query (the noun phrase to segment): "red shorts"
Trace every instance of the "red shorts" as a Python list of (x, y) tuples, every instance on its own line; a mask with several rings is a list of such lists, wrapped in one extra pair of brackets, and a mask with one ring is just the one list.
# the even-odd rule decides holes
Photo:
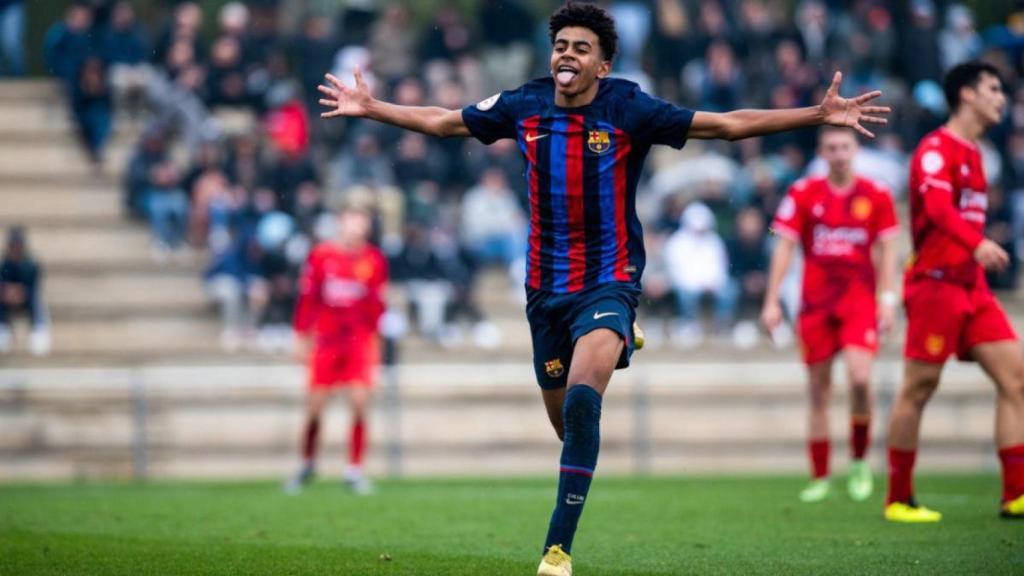
[(904, 298), (908, 323), (906, 343), (904, 354), (906, 358), (931, 363), (942, 363), (955, 353), (962, 360), (970, 360), (970, 350), (980, 344), (999, 341), (1016, 340), (1017, 336), (999, 302), (987, 287), (971, 288), (936, 280), (920, 279), (906, 282)]
[(833, 306), (801, 311), (797, 327), (804, 362), (809, 365), (827, 360), (843, 349), (849, 347), (861, 348), (874, 353), (878, 351), (877, 310), (875, 296), (870, 289), (851, 289)]
[(312, 355), (309, 373), (309, 384), (311, 388), (332, 388), (350, 386), (372, 387), (376, 382), (380, 359), (380, 350), (379, 339), (375, 335), (347, 341), (343, 344), (317, 345)]

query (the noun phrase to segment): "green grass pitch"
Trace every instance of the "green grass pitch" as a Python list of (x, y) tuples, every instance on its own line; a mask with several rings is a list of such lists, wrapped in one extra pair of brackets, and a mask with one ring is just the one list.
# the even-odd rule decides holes
[[(554, 480), (541, 480), (447, 480), (382, 482), (375, 496), (359, 497), (346, 492), (338, 483), (323, 480), (299, 496), (287, 496), (273, 483), (192, 483), (0, 486), (0, 571), (1, 575), (66, 574), (182, 575), (186, 574), (493, 575), (534, 575), (554, 495)], [(946, 513), (940, 525), (891, 525), (880, 519), (882, 494), (861, 505), (850, 502), (842, 489), (821, 505), (802, 505), (795, 499), (804, 479), (795, 477), (596, 478), (574, 549), (574, 566), (577, 576), (705, 574), (1024, 574), (1024, 522), (1001, 521), (995, 512), (1000, 483), (995, 475), (973, 476), (923, 476), (916, 482), (921, 501)]]

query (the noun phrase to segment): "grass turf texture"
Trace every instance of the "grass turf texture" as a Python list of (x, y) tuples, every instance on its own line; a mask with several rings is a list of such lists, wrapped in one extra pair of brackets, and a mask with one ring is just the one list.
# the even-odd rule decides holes
[[(552, 480), (399, 481), (382, 483), (374, 497), (349, 495), (338, 483), (322, 481), (299, 496), (286, 496), (275, 483), (0, 486), (0, 571), (1, 575), (58, 574), (161, 574), (306, 574), (389, 575), (534, 574), (554, 496)], [(838, 481), (829, 500), (817, 505), (802, 505), (795, 500), (803, 478), (693, 477), (682, 479), (596, 478), (576, 541), (574, 568), (579, 576), (667, 574), (1024, 574), (1024, 523), (997, 519), (998, 477), (986, 476), (924, 476), (917, 483), (921, 500), (946, 514), (939, 525), (893, 525), (881, 520), (881, 494), (862, 504), (851, 503)]]

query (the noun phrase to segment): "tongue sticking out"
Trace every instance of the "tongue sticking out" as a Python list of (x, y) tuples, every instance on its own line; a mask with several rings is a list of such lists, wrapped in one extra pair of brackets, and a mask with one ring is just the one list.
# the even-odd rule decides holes
[(576, 72), (564, 71), (559, 71), (556, 76), (556, 78), (559, 84), (566, 86), (571, 83), (576, 76)]

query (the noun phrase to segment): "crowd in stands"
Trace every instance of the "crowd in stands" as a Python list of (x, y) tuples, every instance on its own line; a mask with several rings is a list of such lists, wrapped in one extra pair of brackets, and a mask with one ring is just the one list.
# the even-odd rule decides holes
[[(229, 2), (213, 15), (189, 0), (169, 3), (165, 19), (150, 27), (140, 25), (129, 1), (96, 0), (73, 5), (47, 35), (45, 50), (51, 73), (63, 82), (87, 150), (100, 168), (117, 110), (141, 118), (145, 126), (125, 172), (126, 212), (151, 222), (154, 258), (163, 261), (203, 254), (207, 292), (222, 307), (225, 347), (238, 348), (253, 333), (269, 348), (287, 346), (287, 326), (295, 296), (295, 276), (311, 244), (332, 234), (327, 208), (345, 202), (372, 203), (379, 216), (379, 238), (422, 334), (442, 344), (459, 341), (459, 326), (469, 326), (478, 346), (495, 346), (501, 339), (475, 299), (475, 281), (481, 269), (507, 269), (510, 289), (521, 284), (527, 207), (523, 163), (513, 141), (485, 147), (469, 139), (433, 139), (367, 121), (321, 121), (315, 88), (326, 71), (348, 81), (360, 66), (377, 96), (402, 104), (458, 108), (547, 73), (547, 15), (533, 12), (523, 0), (486, 1), (469, 13), (448, 2), (425, 22), (416, 22), (406, 3), (348, 3), (346, 7), (307, 15), (286, 31), (280, 0)], [(907, 156), (923, 135), (940, 124), (946, 112), (940, 82), (944, 70), (966, 58), (984, 57), (1002, 70), (1011, 100), (1010, 113), (983, 148), (991, 183), (990, 235), (1011, 250), (1013, 268), (991, 280), (997, 289), (1015, 289), (1024, 235), (1024, 89), (1017, 89), (1024, 53), (1024, 5), (987, 29), (979, 30), (968, 7), (940, 0), (879, 1), (801, 0), (791, 12), (788, 3), (762, 0), (615, 0), (604, 3), (616, 18), (621, 45), (614, 72), (669, 100), (704, 111), (817, 104), (834, 69), (845, 71), (844, 93), (880, 88), (894, 110), (889, 127), (864, 148), (856, 169), (904, 195)], [(649, 338), (693, 347), (713, 332), (746, 347), (759, 338), (753, 319), (765, 288), (772, 213), (793, 180), (824, 168), (814, 157), (815, 132), (802, 131), (736, 143), (692, 141), (683, 151), (657, 150), (652, 156), (637, 202), (647, 229), (648, 267), (644, 282)]]

